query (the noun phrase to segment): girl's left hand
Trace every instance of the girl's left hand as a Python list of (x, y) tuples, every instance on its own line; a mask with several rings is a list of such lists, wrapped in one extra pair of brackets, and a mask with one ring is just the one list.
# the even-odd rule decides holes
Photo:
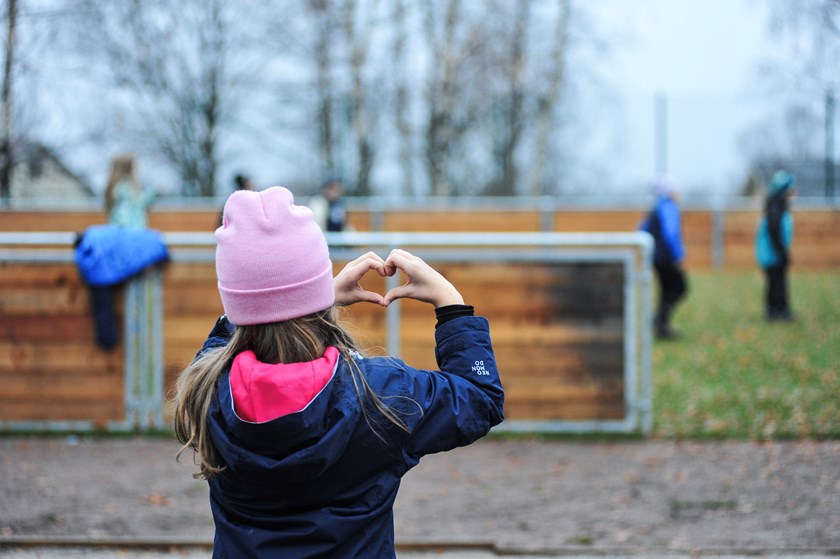
[(335, 304), (339, 306), (348, 306), (358, 302), (369, 302), (385, 306), (383, 295), (373, 292), (364, 290), (359, 283), (361, 279), (368, 271), (373, 270), (383, 277), (387, 276), (387, 272), (384, 260), (373, 252), (369, 252), (348, 263), (334, 279), (335, 295)]

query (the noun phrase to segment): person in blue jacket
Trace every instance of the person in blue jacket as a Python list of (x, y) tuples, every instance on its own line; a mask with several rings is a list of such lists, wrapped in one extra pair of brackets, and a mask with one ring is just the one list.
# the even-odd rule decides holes
[[(290, 191), (276, 186), (260, 192), (233, 192), (225, 205), (223, 223), (216, 231), (218, 287), (224, 310), (194, 362), (181, 373), (176, 384), (174, 423), (177, 439), (196, 456), (199, 471), (194, 476), (208, 480), (215, 531), (213, 558), (395, 558), (393, 507), (401, 479), (423, 456), (470, 444), (503, 420), (504, 397), (486, 319), (475, 315), (452, 284), (419, 257), (396, 248), (384, 259), (370, 251), (347, 264), (335, 278), (325, 238), (308, 208), (295, 205)], [(364, 302), (385, 306), (402, 297), (432, 304), (436, 313), (435, 354), (439, 370), (417, 370), (396, 357), (365, 357), (337, 319), (337, 308)], [(369, 272), (386, 278), (400, 272), (408, 280), (383, 295), (363, 289), (359, 280)]]
[(653, 188), (656, 195), (656, 203), (639, 228), (650, 233), (654, 240), (654, 249), (653, 262), (659, 286), (659, 303), (654, 319), (654, 332), (659, 339), (673, 339), (679, 336), (671, 326), (671, 318), (678, 303), (687, 295), (687, 284), (683, 263), (685, 257), (679, 201), (679, 193), (675, 182), (669, 177), (659, 177), (653, 181)]
[(795, 180), (789, 173), (781, 170), (774, 173), (768, 186), (768, 194), (763, 215), (759, 222), (756, 235), (755, 245), (757, 262), (764, 271), (766, 278), (765, 301), (765, 316), (770, 321), (780, 320), (785, 321), (792, 320), (793, 316), (789, 306), (787, 284), (787, 273), (790, 263), (790, 253), (793, 237), (793, 218), (789, 208), (789, 200), (795, 193)]

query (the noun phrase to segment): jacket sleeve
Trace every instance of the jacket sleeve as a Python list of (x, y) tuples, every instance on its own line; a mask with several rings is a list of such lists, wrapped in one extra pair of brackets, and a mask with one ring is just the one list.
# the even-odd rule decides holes
[(790, 212), (786, 212), (782, 223), (783, 237), (783, 241), (787, 250), (789, 255), (791, 246), (792, 246), (794, 234), (794, 221), (793, 217)]
[(783, 208), (778, 204), (770, 204), (767, 210), (767, 229), (771, 245), (778, 256), (782, 264), (786, 264), (788, 259), (787, 243), (785, 241), (783, 229), (783, 220), (785, 213)]
[(680, 211), (675, 203), (669, 202), (660, 206), (660, 219), (662, 236), (673, 262), (679, 263), (684, 259), (685, 251), (683, 243)]
[(439, 371), (413, 371), (407, 377), (407, 396), (423, 410), (407, 417), (411, 432), (404, 450), (410, 464), (416, 463), (423, 455), (448, 450), (469, 444), (488, 433), (491, 428), (503, 420), (504, 395), (490, 339), (488, 321), (482, 317), (460, 317), (447, 322), (435, 330), (436, 344), (435, 350)]

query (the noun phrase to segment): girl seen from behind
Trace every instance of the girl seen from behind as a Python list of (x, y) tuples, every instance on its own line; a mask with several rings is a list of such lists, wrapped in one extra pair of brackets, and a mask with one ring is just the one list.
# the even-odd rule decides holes
[[(175, 427), (178, 440), (195, 453), (200, 470), (195, 476), (208, 480), (215, 527), (214, 557), (362, 557), (395, 558), (392, 509), (402, 476), (425, 455), (471, 444), (503, 420), (503, 395), (485, 318), (477, 317), (450, 282), (419, 258), (403, 250), (393, 250), (385, 260), (370, 251), (348, 264), (334, 279), (326, 241), (309, 208), (295, 205), (291, 193), (280, 186), (260, 192), (235, 191), (225, 204), (223, 224), (217, 231), (216, 270), (225, 315), (217, 321), (196, 360), (179, 375), (175, 398)], [(394, 357), (363, 357), (349, 334), (337, 323), (337, 307), (365, 302), (385, 306), (402, 297), (432, 304), (437, 316), (435, 353), (440, 371), (419, 370)], [(383, 277), (402, 272), (408, 282), (382, 295), (362, 289), (359, 282), (368, 271)]]

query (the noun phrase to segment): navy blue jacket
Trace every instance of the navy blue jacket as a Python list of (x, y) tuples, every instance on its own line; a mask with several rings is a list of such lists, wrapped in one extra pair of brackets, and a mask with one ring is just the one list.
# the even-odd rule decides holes
[[(417, 370), (392, 357), (356, 358), (357, 362), (374, 391), (405, 421), (412, 433), (406, 433), (380, 417), (372, 416), (379, 438), (363, 414), (347, 362), (340, 359), (333, 378), (304, 410), (263, 423), (250, 423), (238, 418), (234, 410), (228, 371), (221, 376), (209, 420), (212, 439), (224, 471), (210, 479), (210, 502), (216, 526), (213, 558), (362, 558), (385, 559), (394, 557), (393, 506), (402, 476), (425, 455), (448, 450), (474, 442), (503, 420), (503, 393), (485, 318), (463, 316), (440, 325), (435, 331), (438, 371)], [(208, 339), (203, 349), (225, 344), (232, 326), (222, 319)]]

